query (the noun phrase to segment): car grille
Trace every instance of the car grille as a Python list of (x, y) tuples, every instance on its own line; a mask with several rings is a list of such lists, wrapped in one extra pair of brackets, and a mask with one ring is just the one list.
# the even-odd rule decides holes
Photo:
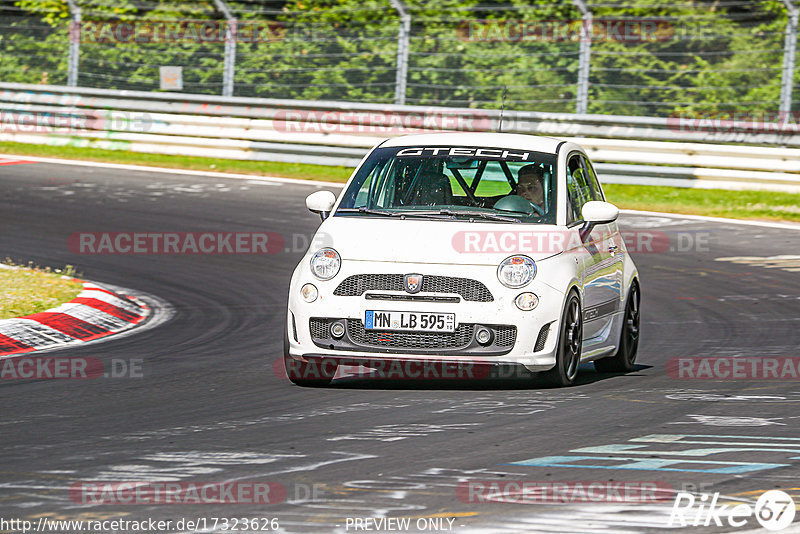
[[(466, 278), (432, 275), (423, 275), (421, 292), (432, 293), (442, 293), (459, 294), (464, 300), (479, 302), (493, 302), (493, 296), (484, 284), (480, 281)], [(374, 290), (405, 291), (403, 280), (404, 274), (362, 274), (350, 276), (340, 283), (333, 294), (339, 296), (361, 296), (365, 291)]]
[(495, 345), (502, 347), (510, 347), (514, 345), (516, 338), (516, 327), (510, 326), (502, 326), (493, 328), (496, 339), (495, 340)]
[[(332, 343), (342, 348), (350, 348), (367, 347), (389, 349), (411, 349), (421, 351), (437, 349), (464, 350), (480, 352), (485, 347), (475, 347), (474, 336), (476, 323), (461, 323), (454, 332), (407, 332), (366, 330), (361, 319), (347, 319), (348, 347), (342, 346), (343, 341), (336, 341), (331, 338), (329, 325), (337, 319), (311, 318), (310, 325), (312, 338), (317, 345), (326, 346)], [(486, 349), (508, 351), (515, 344), (517, 331), (514, 325), (485, 325), (494, 332), (494, 342)]]
[(324, 319), (310, 319), (310, 325), (311, 335), (313, 339), (325, 339), (330, 337), (329, 330), (329, 326), (332, 321)]
[(474, 324), (460, 324), (453, 333), (439, 332), (385, 332), (365, 330), (362, 320), (349, 319), (348, 324), (348, 330), (352, 339), (356, 344), (400, 348), (457, 348), (467, 346), (473, 338)]

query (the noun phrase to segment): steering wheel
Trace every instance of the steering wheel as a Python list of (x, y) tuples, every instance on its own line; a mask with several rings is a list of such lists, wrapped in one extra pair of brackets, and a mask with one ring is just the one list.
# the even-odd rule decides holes
[(504, 211), (521, 213), (533, 215), (535, 211), (538, 215), (543, 217), (545, 214), (543, 209), (536, 204), (519, 195), (512, 194), (504, 197), (498, 200), (493, 207), (497, 210)]
[(531, 201), (528, 201), (530, 204), (539, 215), (543, 217), (545, 214), (544, 210), (539, 206)]

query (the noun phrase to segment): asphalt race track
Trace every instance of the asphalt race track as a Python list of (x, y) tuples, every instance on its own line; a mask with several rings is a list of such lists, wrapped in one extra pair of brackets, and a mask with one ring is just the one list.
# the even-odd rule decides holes
[[(634, 253), (642, 281), (643, 332), (636, 371), (626, 375), (598, 374), (587, 364), (574, 388), (554, 389), (537, 380), (480, 381), (341, 378), (325, 389), (295, 387), (281, 374), (282, 332), (289, 276), (319, 222), (304, 206), (304, 198), (320, 185), (212, 178), (38, 163), (0, 166), (0, 255), (48, 266), (74, 265), (88, 280), (139, 289), (169, 302), (175, 314), (169, 322), (135, 335), (51, 353), (141, 365), (141, 375), (79, 380), (0, 380), (0, 516), (6, 519), (206, 519), (204, 531), (213, 530), (212, 518), (277, 518), (282, 532), (357, 532), (355, 518), (410, 518), (409, 532), (647, 532), (667, 529), (674, 495), (660, 502), (521, 503), (465, 497), (463, 486), (471, 481), (600, 482), (655, 482), (674, 491), (720, 492), (719, 503), (752, 503), (765, 490), (783, 488), (800, 503), (800, 377), (777, 380), (679, 379), (667, 372), (668, 361), (683, 357), (797, 357), (800, 340), (800, 264), (795, 260), (733, 262), (715, 259), (798, 254), (800, 232), (785, 229), (637, 215), (622, 216), (622, 229), (665, 232), (674, 251)], [(284, 236), (287, 249), (273, 254), (172, 255), (74, 254), (66, 244), (73, 232), (276, 232)], [(141, 504), (82, 502), (69, 492), (76, 484), (101, 481), (258, 482), (281, 484), (287, 495), (274, 504)], [(760, 527), (752, 517), (744, 528), (686, 527), (685, 531), (744, 531)]]

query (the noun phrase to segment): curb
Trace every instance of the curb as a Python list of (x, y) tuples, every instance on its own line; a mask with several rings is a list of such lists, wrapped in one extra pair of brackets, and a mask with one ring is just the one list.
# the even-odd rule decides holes
[(0, 357), (32, 352), (74, 343), (83, 343), (115, 334), (133, 328), (151, 315), (151, 308), (139, 300), (119, 293), (93, 283), (77, 280), (83, 284), (83, 290), (71, 301), (46, 311), (22, 317), (0, 320)]

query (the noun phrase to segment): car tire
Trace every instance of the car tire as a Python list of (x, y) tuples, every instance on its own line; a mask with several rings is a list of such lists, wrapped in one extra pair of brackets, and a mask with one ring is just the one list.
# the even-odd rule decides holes
[(284, 336), (284, 361), (286, 374), (290, 381), (298, 386), (309, 387), (323, 387), (329, 385), (335, 374), (338, 365), (332, 360), (324, 359), (319, 362), (312, 360), (307, 363), (296, 360), (289, 355), (289, 343), (288, 334)]
[(581, 355), (583, 326), (580, 299), (574, 291), (569, 294), (562, 313), (556, 357), (556, 366), (545, 373), (545, 377), (552, 383), (558, 386), (569, 386), (573, 384), (577, 375)]
[(640, 331), (640, 293), (638, 284), (635, 280), (630, 289), (625, 310), (618, 348), (616, 354), (612, 357), (595, 360), (594, 365), (597, 372), (629, 372), (633, 370), (638, 348), (638, 343)]

